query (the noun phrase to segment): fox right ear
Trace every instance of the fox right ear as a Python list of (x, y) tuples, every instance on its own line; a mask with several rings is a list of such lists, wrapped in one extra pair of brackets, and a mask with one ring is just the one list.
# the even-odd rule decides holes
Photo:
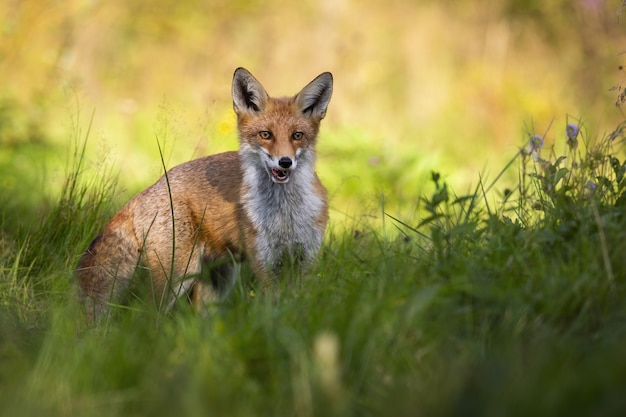
[(267, 93), (260, 83), (256, 80), (248, 70), (240, 67), (236, 69), (233, 79), (232, 89), (233, 105), (235, 113), (239, 115), (250, 112), (259, 112), (263, 111), (267, 103), (269, 97)]
[(327, 108), (332, 95), (333, 87), (333, 78), (331, 72), (326, 72), (321, 74), (312, 81), (299, 92), (295, 98), (296, 103), (302, 113), (307, 116), (315, 118), (319, 121), (325, 117)]

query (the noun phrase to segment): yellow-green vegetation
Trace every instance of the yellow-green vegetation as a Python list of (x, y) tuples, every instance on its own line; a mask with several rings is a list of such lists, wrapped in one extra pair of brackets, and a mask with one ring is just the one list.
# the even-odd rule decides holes
[[(262, 2), (246, 0), (205, 2), (157, 1), (88, 1), (46, 2), (27, 0), (0, 4), (0, 74), (0, 141), (4, 171), (20, 170), (17, 177), (3, 179), (3, 185), (40, 180), (41, 174), (29, 173), (33, 162), (47, 168), (45, 189), (59, 193), (60, 181), (50, 187), (68, 144), (68, 128), (81, 113), (80, 127), (87, 125), (90, 114), (95, 111), (86, 165), (106, 159), (120, 175), (120, 182), (130, 190), (123, 200), (154, 181), (161, 173), (156, 136), (165, 142), (166, 163), (171, 166), (192, 158), (237, 147), (229, 87), (233, 71), (238, 65), (251, 69), (273, 94), (292, 94), (295, 88), (324, 70), (334, 72), (335, 91), (319, 144), (320, 173), (333, 196), (333, 206), (340, 211), (355, 212), (384, 193), (388, 204), (409, 200), (421, 192), (431, 169), (441, 170), (452, 185), (468, 189), (478, 175), (498, 172), (503, 157), (510, 158), (528, 134), (543, 133), (554, 120), (561, 121), (567, 113), (586, 122), (592, 133), (602, 136), (622, 119), (614, 104), (619, 91), (609, 91), (623, 81), (624, 22), (619, 20), (620, 1), (518, 0), (413, 1), (403, 0), (278, 1)], [(4, 160), (16, 157), (16, 169)], [(22, 159), (30, 159), (23, 169)]]
[[(626, 409), (626, 334), (625, 193), (623, 64), (626, 35), (622, 0), (378, 1), (371, 0), (186, 2), (88, 1), (46, 2), (25, 0), (0, 4), (0, 416), (184, 416), (622, 415)], [(319, 141), (319, 172), (331, 195), (331, 225), (316, 269), (295, 285), (283, 285), (278, 301), (255, 294), (255, 280), (246, 268), (230, 298), (199, 313), (182, 304), (169, 313), (153, 311), (140, 296), (117, 308), (112, 318), (89, 328), (75, 300), (72, 273), (81, 252), (128, 198), (162, 175), (159, 141), (167, 165), (238, 146), (229, 95), (232, 72), (238, 65), (250, 68), (273, 94), (289, 94), (321, 71), (333, 71), (336, 87)]]

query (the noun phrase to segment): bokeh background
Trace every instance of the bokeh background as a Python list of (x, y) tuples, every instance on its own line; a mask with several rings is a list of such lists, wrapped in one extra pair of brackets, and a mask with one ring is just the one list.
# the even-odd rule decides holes
[(81, 140), (88, 136), (86, 168), (100, 175), (119, 175), (120, 203), (158, 178), (162, 172), (158, 140), (168, 167), (198, 156), (236, 148), (237, 142), (229, 88), (235, 67), (244, 66), (254, 73), (271, 95), (292, 95), (322, 71), (333, 71), (336, 87), (318, 145), (319, 172), (332, 197), (333, 215), (379, 212), (382, 200), (396, 211), (414, 207), (420, 194), (428, 191), (430, 171), (438, 171), (454, 188), (465, 192), (482, 177), (495, 176), (533, 133), (546, 134), (546, 146), (564, 150), (564, 121), (582, 120), (590, 137), (602, 137), (624, 118), (617, 102), (626, 76), (621, 66), (626, 62), (626, 17), (622, 0), (311, 0), (149, 1), (127, 0), (4, 0), (0, 6), (0, 184), (3, 193), (26, 201), (42, 194), (54, 196), (67, 167), (67, 160)]

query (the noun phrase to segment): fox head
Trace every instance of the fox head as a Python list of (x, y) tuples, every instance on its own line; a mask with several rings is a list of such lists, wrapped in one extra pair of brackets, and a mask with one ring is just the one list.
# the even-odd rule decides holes
[(320, 122), (324, 117), (332, 94), (333, 80), (331, 73), (327, 72), (321, 74), (312, 81), (293, 97), (283, 98), (271, 98), (261, 84), (245, 68), (238, 68), (234, 74), (232, 90), (234, 110), (237, 116), (240, 145), (240, 155), (247, 162), (254, 164), (259, 170), (267, 173), (269, 181), (278, 184), (287, 183), (293, 173), (307, 166), (312, 167), (315, 159), (315, 148)]

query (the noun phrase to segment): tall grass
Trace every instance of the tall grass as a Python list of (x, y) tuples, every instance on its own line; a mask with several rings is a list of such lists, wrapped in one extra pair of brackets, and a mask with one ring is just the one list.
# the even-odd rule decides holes
[(573, 123), (562, 133), (553, 133), (565, 149), (564, 159), (554, 150), (542, 148), (543, 139), (532, 134), (507, 169), (519, 168), (518, 186), (500, 190), (499, 180), (481, 179), (474, 192), (460, 196), (433, 173), (434, 192), (422, 200), (416, 216), (385, 215), (384, 230), (356, 217), (352, 227), (330, 229), (318, 264), (300, 286), (283, 288), (279, 301), (251, 295), (252, 280), (245, 279), (226, 301), (212, 305), (204, 315), (182, 306), (166, 316), (139, 303), (113, 320), (88, 328), (72, 298), (71, 274), (76, 258), (112, 213), (110, 201), (116, 187), (109, 174), (97, 179), (86, 174), (79, 141), (62, 197), (43, 211), (22, 234), (2, 235), (0, 350), (0, 414), (28, 416), (190, 415), (271, 416), (426, 415), (619, 415), (625, 411), (626, 360), (622, 352), (626, 337), (624, 208), (623, 126), (596, 143), (587, 137), (583, 127)]

